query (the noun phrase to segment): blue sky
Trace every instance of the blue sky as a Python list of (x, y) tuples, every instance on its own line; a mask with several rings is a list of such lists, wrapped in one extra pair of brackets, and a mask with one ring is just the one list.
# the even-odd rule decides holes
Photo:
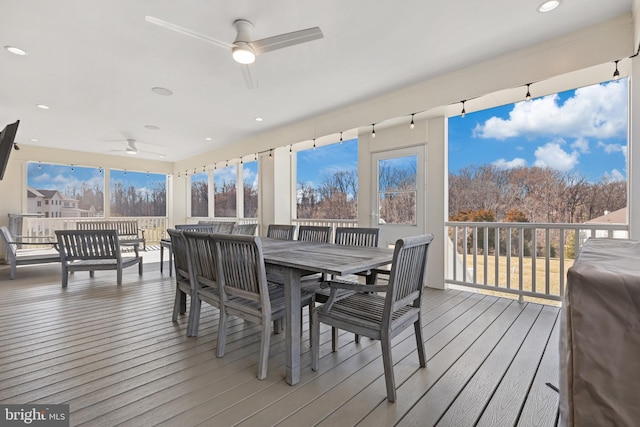
[(625, 180), (627, 176), (627, 108), (628, 102), (627, 79), (591, 86), (482, 111), (467, 114), (464, 118), (457, 116), (449, 119), (449, 172), (455, 172), (467, 165), (493, 164), (504, 169), (522, 166), (536, 166), (552, 168), (564, 172), (581, 174), (594, 183), (604, 176), (617, 180)]
[(339, 171), (357, 169), (357, 159), (358, 155), (357, 150), (357, 139), (352, 139), (343, 142), (320, 147), (297, 152), (297, 183), (312, 184), (316, 188), (322, 181), (325, 176), (330, 176)]

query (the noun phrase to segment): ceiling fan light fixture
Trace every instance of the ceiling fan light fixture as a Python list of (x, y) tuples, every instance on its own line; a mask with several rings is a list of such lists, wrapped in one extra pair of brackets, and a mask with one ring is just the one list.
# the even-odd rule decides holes
[(561, 0), (547, 0), (540, 4), (538, 8), (538, 11), (542, 13), (546, 13), (554, 10), (558, 7), (560, 6)]
[(245, 65), (252, 64), (255, 60), (255, 53), (249, 44), (245, 42), (236, 42), (234, 47), (232, 49), (232, 55), (234, 60), (239, 63)]
[(136, 155), (137, 153), (137, 151), (129, 147), (126, 149), (126, 153), (130, 155)]

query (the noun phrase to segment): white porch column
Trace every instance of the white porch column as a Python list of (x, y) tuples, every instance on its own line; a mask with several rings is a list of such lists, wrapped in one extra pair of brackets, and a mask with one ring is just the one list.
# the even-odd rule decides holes
[(433, 288), (444, 289), (445, 261), (445, 251), (448, 246), (444, 243), (448, 237), (445, 232), (444, 222), (448, 219), (448, 182), (447, 131), (448, 122), (446, 117), (436, 117), (428, 121), (427, 153), (426, 157), (427, 169), (427, 186), (426, 231), (434, 235), (434, 239), (429, 248), (427, 276), (427, 286)]
[(291, 194), (291, 181), (295, 182), (295, 176), (292, 176), (291, 159), (289, 154), (288, 147), (281, 147), (272, 150), (270, 158), (270, 152), (261, 153), (259, 158), (260, 180), (260, 189), (259, 193), (260, 201), (260, 235), (266, 235), (267, 227), (271, 223), (286, 224), (291, 224), (291, 219), (292, 205), (295, 201), (295, 194)]
[(629, 109), (629, 130), (628, 157), (627, 186), (628, 202), (628, 212), (630, 235), (630, 239), (640, 239), (640, 194), (637, 193), (640, 191), (640, 147), (634, 148), (635, 140), (640, 141), (640, 115), (635, 113), (634, 105), (639, 105), (638, 109), (640, 112), (640, 84), (634, 84), (636, 79), (640, 83), (640, 57), (636, 56), (632, 60), (631, 73), (629, 77), (630, 96)]

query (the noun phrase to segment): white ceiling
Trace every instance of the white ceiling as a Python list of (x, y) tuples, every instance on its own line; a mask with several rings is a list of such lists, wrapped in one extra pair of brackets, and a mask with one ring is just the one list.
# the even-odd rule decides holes
[[(467, 0), (449, 1), (417, 0), (325, 0), (321, 1), (289, 0), (180, 0), (3, 0), (0, 15), (0, 46), (16, 46), (28, 52), (27, 56), (17, 56), (0, 49), (0, 126), (21, 119), (18, 143), (99, 153), (126, 149), (126, 138), (136, 138), (138, 149), (165, 154), (168, 161), (181, 160), (288, 124), (355, 103), (616, 17), (632, 10), (632, 0), (564, 0), (558, 10), (543, 15), (536, 10), (541, 0)], [(241, 17), (254, 23), (253, 38), (257, 39), (319, 25), (325, 38), (258, 56), (254, 65), (259, 87), (255, 90), (246, 89), (240, 67), (226, 50), (145, 22), (147, 14), (229, 42), (235, 40), (233, 21)], [(150, 90), (157, 86), (172, 89), (173, 96), (158, 96)], [(36, 104), (50, 105), (50, 110), (37, 109)], [(160, 130), (148, 130), (145, 125), (157, 125)], [(158, 158), (141, 152), (141, 157)], [(264, 117), (260, 124), (253, 118)]]

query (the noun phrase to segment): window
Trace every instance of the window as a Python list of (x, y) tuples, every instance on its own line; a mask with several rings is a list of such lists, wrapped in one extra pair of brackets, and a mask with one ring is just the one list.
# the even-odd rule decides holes
[(479, 221), (482, 217), (497, 222), (517, 220), (540, 223), (581, 223), (627, 206), (627, 185), (628, 79), (620, 79), (477, 112), (449, 119), (449, 212), (451, 220)]
[(150, 216), (166, 216), (166, 175), (150, 173), (114, 170), (110, 171), (110, 188), (111, 192), (110, 197), (111, 217), (117, 217)]
[[(81, 217), (86, 215), (93, 216), (104, 216), (104, 177), (101, 169), (97, 168), (28, 162), (27, 167), (27, 213), (41, 213), (42, 200), (46, 206), (55, 206), (47, 209), (57, 211), (50, 214), (45, 212), (46, 217)], [(58, 208), (60, 199), (66, 199), (74, 202), (75, 208)]]
[(378, 163), (378, 200), (379, 224), (416, 224), (417, 160), (417, 155), (380, 160)]
[(297, 217), (301, 219), (357, 219), (358, 171), (357, 147), (358, 143), (357, 139), (351, 139), (341, 144), (337, 143), (303, 151), (297, 152)]
[(250, 162), (246, 162), (242, 165), (243, 181), (243, 199), (244, 209), (243, 218), (257, 218), (258, 214), (258, 161), (252, 161)]
[(236, 196), (237, 168), (234, 164), (223, 168), (214, 170), (214, 217), (236, 217), (237, 208), (236, 205)]
[(191, 175), (191, 217), (208, 217), (208, 203), (209, 199), (208, 190), (208, 172), (203, 172)]

